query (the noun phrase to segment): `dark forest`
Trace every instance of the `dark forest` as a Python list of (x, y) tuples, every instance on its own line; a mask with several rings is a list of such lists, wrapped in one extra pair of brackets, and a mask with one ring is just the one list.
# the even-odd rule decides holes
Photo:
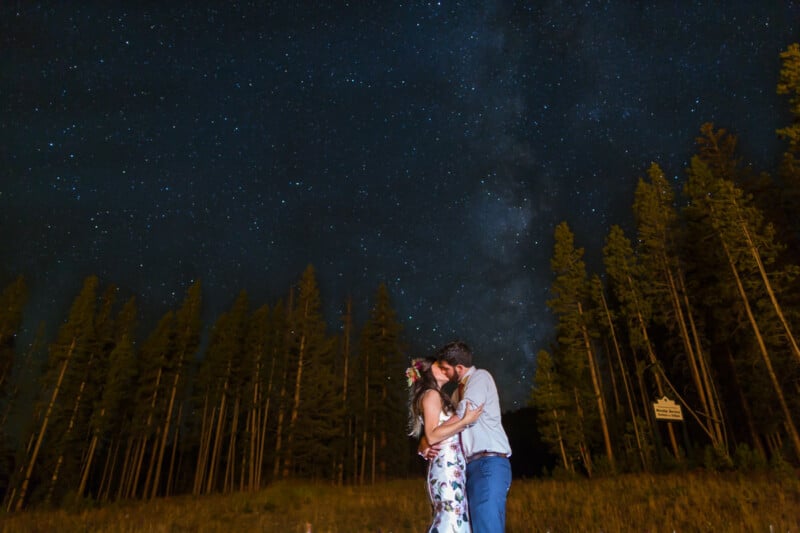
[[(282, 299), (266, 304), (252, 302), (244, 291), (212, 324), (202, 324), (202, 283), (192, 284), (179, 307), (167, 312), (150, 332), (140, 331), (136, 296), (88, 274), (52, 339), (44, 327), (29, 346), (17, 342), (28, 299), (24, 272), (8, 282), (0, 298), (1, 485), (5, 510), (88, 499), (100, 502), (257, 490), (276, 480), (303, 479), (334, 484), (367, 484), (421, 473), (408, 432), (404, 370), (411, 358), (409, 336), (395, 312), (387, 285), (377, 286), (365, 322), (356, 324), (351, 301), (345, 303), (337, 324), (326, 323), (314, 266), (309, 265)], [(793, 122), (776, 132), (786, 147), (777, 169), (759, 170), (741, 158), (736, 134), (708, 123), (700, 127), (690, 165), (679, 180), (669, 179), (656, 163), (639, 179), (632, 205), (634, 232), (613, 226), (603, 242), (603, 271), (589, 272), (568, 220), (556, 227), (550, 307), (557, 324), (549, 343), (538, 354), (529, 407), (505, 414), (516, 475), (547, 475), (555, 471), (588, 477), (627, 472), (658, 472), (693, 468), (743, 470), (800, 462), (800, 350), (797, 337), (800, 320), (800, 97), (800, 46), (793, 44), (783, 54), (778, 93), (786, 97)], [(681, 407), (683, 421), (657, 419), (652, 404), (665, 397)], [(23, 418), (26, 425), (11, 429), (10, 421)]]

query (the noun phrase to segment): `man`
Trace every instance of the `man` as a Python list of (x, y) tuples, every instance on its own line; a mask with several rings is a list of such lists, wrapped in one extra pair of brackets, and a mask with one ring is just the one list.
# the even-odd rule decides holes
[[(461, 433), (461, 442), (467, 462), (467, 494), (473, 533), (501, 533), (505, 530), (506, 500), (511, 481), (511, 469), (509, 459), (511, 451), (507, 436), (502, 426), (500, 403), (495, 383), (489, 371), (475, 368), (472, 364), (472, 354), (470, 348), (460, 340), (444, 345), (437, 353), (437, 359), (440, 367), (452, 382), (458, 383), (458, 388), (453, 394), (453, 401), (457, 406), (458, 416), (463, 416), (466, 402), (483, 407), (483, 412), (476, 423), (465, 428)], [(421, 455), (429, 459), (436, 456), (436, 447), (427, 448), (427, 443), (420, 442)]]

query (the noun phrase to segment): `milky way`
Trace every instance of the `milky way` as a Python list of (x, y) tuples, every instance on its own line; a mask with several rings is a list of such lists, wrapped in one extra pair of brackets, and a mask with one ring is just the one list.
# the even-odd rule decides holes
[(207, 2), (81, 3), (4, 2), (0, 10), (0, 91), (3, 109), (0, 119), (0, 283), (25, 273), (32, 290), (25, 322), (28, 334), (41, 319), (57, 324), (88, 273), (138, 296), (147, 325), (182, 299), (186, 287), (195, 279), (203, 280), (207, 324), (229, 306), (240, 289), (246, 289), (254, 304), (275, 303), (310, 263), (315, 266), (332, 331), (344, 299), (351, 293), (363, 318), (379, 282), (387, 282), (412, 351), (424, 353), (455, 337), (473, 344), (478, 362), (497, 375), (506, 409), (525, 405), (537, 351), (551, 343), (553, 319), (546, 307), (554, 226), (566, 219), (593, 266), (611, 224), (630, 225), (633, 188), (652, 160), (680, 179), (701, 124), (710, 121), (739, 135), (743, 153), (760, 168), (771, 168), (781, 148), (773, 132), (787, 121), (787, 104), (775, 95), (780, 51), (798, 39), (798, 3), (740, 1), (721, 9), (710, 2), (357, 2), (315, 3)]

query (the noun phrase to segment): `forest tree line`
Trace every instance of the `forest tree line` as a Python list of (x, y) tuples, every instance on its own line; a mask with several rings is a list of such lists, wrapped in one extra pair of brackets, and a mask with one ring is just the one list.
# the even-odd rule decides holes
[[(351, 299), (346, 302), (340, 333), (331, 336), (323, 317), (314, 267), (309, 266), (284, 300), (253, 309), (244, 290), (210, 328), (207, 345), (200, 355), (202, 290), (199, 281), (190, 286), (179, 309), (168, 311), (143, 341), (136, 341), (137, 306), (133, 297), (118, 303), (119, 289), (110, 285), (103, 290), (96, 275), (86, 278), (54, 340), (47, 345), (46, 365), (38, 382), (35, 410), (19, 450), (4, 443), (4, 509), (18, 511), (32, 504), (60, 505), (88, 498), (101, 502), (125, 499), (149, 499), (168, 495), (257, 490), (271, 481), (299, 477), (338, 483), (370, 483), (408, 474), (410, 452), (406, 432), (406, 390), (403, 372), (407, 362), (398, 321), (385, 284), (378, 286), (367, 321), (356, 332)], [(19, 385), (37, 381), (10, 378), (12, 369), (33, 365), (30, 353), (15, 365), (15, 334), (20, 327), (26, 295), (25, 279), (21, 276), (0, 295), (0, 385), (4, 394), (2, 429), (6, 429), (11, 409), (18, 408)], [(44, 343), (39, 337), (29, 351)]]
[[(774, 173), (758, 172), (739, 153), (736, 136), (709, 123), (702, 125), (691, 161), (682, 180), (670, 179), (654, 162), (637, 185), (633, 201), (634, 231), (629, 235), (619, 226), (611, 227), (602, 246), (603, 272), (589, 273), (567, 221), (557, 226), (551, 266), (554, 277), (549, 304), (557, 319), (557, 337), (548, 350), (539, 351), (531, 403), (537, 410), (538, 428), (562, 468), (571, 472), (651, 471), (688, 463), (716, 468), (751, 467), (770, 461), (800, 463), (800, 277), (800, 46), (793, 44), (780, 54), (782, 63), (777, 92), (788, 97), (792, 123), (776, 132), (787, 145)], [(665, 396), (682, 407), (684, 423), (656, 420), (652, 403)]]
[[(282, 300), (255, 308), (244, 291), (211, 326), (203, 347), (202, 290), (199, 282), (189, 287), (179, 308), (167, 312), (143, 339), (138, 337), (136, 299), (89, 275), (53, 339), (40, 332), (28, 348), (16, 344), (27, 297), (22, 275), (0, 294), (0, 480), (5, 511), (41, 504), (59, 505), (88, 498), (98, 502), (189, 494), (256, 490), (275, 480), (301, 478), (336, 483), (372, 483), (410, 473), (413, 442), (406, 435), (406, 388), (402, 373), (409, 359), (386, 285), (378, 286), (365, 324), (355, 325), (351, 301), (347, 302), (335, 335), (323, 319), (315, 271), (310, 265)], [(701, 127), (694, 156), (682, 182), (670, 179), (656, 163), (638, 183), (633, 201), (634, 234), (612, 226), (603, 244), (603, 272), (590, 274), (567, 222), (557, 225), (551, 263), (554, 277), (549, 303), (557, 322), (551, 345), (538, 353), (531, 398), (537, 433), (551, 449), (555, 463), (568, 472), (656, 471), (689, 464), (720, 468), (745, 467), (768, 461), (800, 462), (800, 352), (797, 335), (800, 307), (800, 149), (800, 46), (793, 44), (783, 54), (778, 92), (788, 96), (792, 123), (777, 132), (787, 145), (775, 173), (758, 172), (741, 159), (734, 134), (707, 123)], [(35, 406), (18, 447), (8, 437), (8, 422), (26, 394), (24, 384), (35, 384)], [(651, 402), (666, 396), (683, 406), (684, 423), (656, 420)], [(37, 372), (39, 353), (46, 354), (41, 372)], [(515, 455), (525, 461), (526, 449), (515, 449)]]

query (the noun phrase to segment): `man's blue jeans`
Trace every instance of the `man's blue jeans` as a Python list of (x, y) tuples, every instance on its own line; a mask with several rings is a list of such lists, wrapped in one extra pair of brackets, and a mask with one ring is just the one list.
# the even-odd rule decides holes
[(474, 460), (467, 465), (467, 491), (469, 510), (473, 533), (501, 533), (505, 532), (506, 502), (507, 495), (511, 482), (511, 469), (508, 458), (490, 456)]

